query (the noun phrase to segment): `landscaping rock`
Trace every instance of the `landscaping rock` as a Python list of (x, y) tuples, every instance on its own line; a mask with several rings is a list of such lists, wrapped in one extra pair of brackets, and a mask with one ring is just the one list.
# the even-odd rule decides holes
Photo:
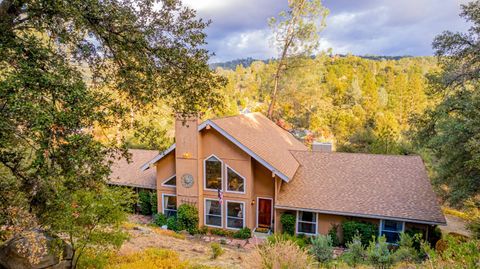
[(32, 231), (25, 232), (20, 236), (14, 237), (0, 247), (0, 268), (11, 269), (39, 269), (43, 268), (58, 269), (65, 269), (70, 268), (70, 264), (73, 254), (71, 247), (67, 244), (61, 241), (60, 241), (63, 246), (61, 257), (56, 253), (49, 251), (52, 247), (58, 245), (58, 238), (54, 238), (39, 230), (34, 230)]

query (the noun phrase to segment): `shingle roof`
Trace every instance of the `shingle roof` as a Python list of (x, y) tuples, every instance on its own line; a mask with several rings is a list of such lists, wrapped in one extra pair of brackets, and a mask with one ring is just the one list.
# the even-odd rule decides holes
[(301, 208), (319, 212), (357, 216), (399, 219), (430, 223), (443, 224), (445, 220), (431, 186), (422, 159), (417, 156), (399, 156), (366, 154), (313, 152), (309, 151), (292, 151), (292, 155), (301, 163), (293, 181), (287, 184), (282, 184), (276, 206), (280, 208)]
[(244, 146), (250, 150), (281, 173), (290, 179), (292, 179), (299, 166), (299, 164), (288, 150), (307, 150), (306, 146), (298, 140), (290, 133), (276, 124), (260, 113), (249, 113), (236, 116), (222, 118), (210, 120), (215, 124), (234, 138)]
[(143, 171), (139, 168), (144, 164), (156, 156), (159, 152), (155, 150), (151, 150), (129, 149), (129, 153), (131, 153), (131, 162), (129, 163), (123, 158), (114, 162), (111, 168), (112, 172), (109, 178), (109, 183), (116, 185), (128, 186), (145, 188), (156, 189), (156, 173), (155, 169), (150, 169)]

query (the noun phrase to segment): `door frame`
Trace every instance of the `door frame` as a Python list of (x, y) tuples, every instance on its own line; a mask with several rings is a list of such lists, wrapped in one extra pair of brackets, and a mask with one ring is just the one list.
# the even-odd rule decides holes
[(257, 204), (256, 209), (256, 228), (258, 228), (258, 224), (259, 208), (259, 199), (270, 200), (271, 200), (271, 222), (270, 224), (272, 227), (273, 223), (273, 213), (274, 215), (273, 208), (273, 198), (269, 197), (265, 197), (257, 196), (256, 200)]

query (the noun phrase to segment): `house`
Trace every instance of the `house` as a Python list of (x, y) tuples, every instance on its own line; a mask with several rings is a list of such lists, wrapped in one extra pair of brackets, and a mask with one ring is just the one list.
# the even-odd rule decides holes
[(446, 223), (431, 186), (421, 157), (343, 153), (331, 152), (329, 147), (320, 146), (320, 150), (310, 150), (287, 131), (278, 126), (260, 113), (250, 113), (236, 116), (208, 120), (200, 124), (196, 117), (177, 119), (175, 125), (175, 144), (143, 164), (139, 171), (156, 171), (156, 185), (159, 211), (168, 216), (175, 215), (178, 205), (187, 203), (198, 207), (200, 225), (217, 228), (232, 229), (265, 227), (277, 232), (283, 231), (280, 221), (281, 215), (288, 212), (296, 215), (296, 233), (309, 235), (326, 234), (332, 225), (348, 220), (360, 220), (378, 224), (379, 234), (386, 235), (388, 241), (395, 242), (400, 232), (412, 228), (422, 230), (427, 236), (433, 227)]

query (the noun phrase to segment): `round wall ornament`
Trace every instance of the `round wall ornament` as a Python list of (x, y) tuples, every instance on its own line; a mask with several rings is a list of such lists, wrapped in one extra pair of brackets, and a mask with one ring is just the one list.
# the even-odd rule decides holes
[(193, 176), (191, 174), (185, 173), (187, 174), (183, 174), (181, 178), (182, 186), (186, 188), (189, 188), (193, 186), (194, 180)]

